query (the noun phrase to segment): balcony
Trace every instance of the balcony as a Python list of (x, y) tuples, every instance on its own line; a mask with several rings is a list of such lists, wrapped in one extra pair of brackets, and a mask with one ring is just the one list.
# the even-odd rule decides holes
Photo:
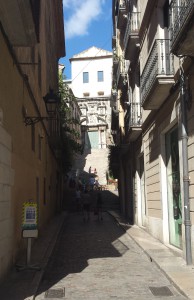
[(10, 43), (14, 46), (34, 46), (37, 42), (39, 29), (38, 28), (39, 25), (37, 20), (39, 11), (37, 8), (36, 14), (36, 18), (33, 12), (33, 6), (30, 0), (22, 0), (18, 1), (14, 0), (7, 0), (5, 1), (0, 1), (1, 8), (0, 11), (0, 20), (5, 32), (9, 39)]
[(113, 74), (117, 74), (118, 64), (119, 66), (119, 58), (116, 53), (113, 53)]
[(136, 140), (138, 138), (142, 131), (141, 127), (142, 123), (141, 116), (141, 108), (140, 103), (131, 103), (129, 107), (128, 106), (127, 114), (126, 112), (124, 123), (125, 121), (125, 134), (127, 141), (128, 142)]
[(115, 107), (117, 102), (117, 90), (113, 88), (111, 92), (110, 103), (110, 107)]
[(118, 65), (118, 67), (116, 75), (116, 82), (117, 88), (121, 88), (120, 89), (124, 87), (127, 83), (127, 78), (128, 62), (122, 57), (120, 57)]
[(140, 13), (138, 12), (134, 12), (130, 14), (128, 20), (124, 37), (124, 53), (125, 59), (132, 60), (130, 59), (134, 58), (135, 51), (137, 50), (137, 45), (139, 42), (139, 37), (140, 19)]
[(176, 54), (177, 55), (189, 55), (194, 56), (194, 41), (193, 37), (194, 25), (194, 0), (172, 0), (171, 3), (170, 7), (171, 13), (171, 49), (172, 53)]
[(124, 27), (127, 20), (127, 14), (126, 5), (124, 1), (125, 0), (120, 0), (118, 4), (118, 12), (117, 17), (116, 26), (118, 29), (122, 29)]
[(116, 48), (116, 35), (115, 35), (113, 36), (112, 37), (112, 49)]
[(142, 105), (145, 110), (151, 110), (158, 109), (162, 104), (165, 100), (169, 93), (170, 89), (174, 83), (174, 77), (173, 56), (170, 52), (170, 40), (155, 40), (154, 44), (151, 50), (141, 76), (141, 99)]

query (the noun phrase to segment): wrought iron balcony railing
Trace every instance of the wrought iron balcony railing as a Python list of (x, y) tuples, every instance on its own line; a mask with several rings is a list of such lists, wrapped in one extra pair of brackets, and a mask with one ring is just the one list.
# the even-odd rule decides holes
[(142, 74), (141, 77), (141, 98), (142, 104), (150, 91), (153, 85), (158, 78), (158, 77), (166, 79), (164, 78), (167, 76), (172, 75), (174, 74), (173, 59), (173, 54), (170, 53), (170, 40), (166, 39), (157, 39), (155, 41), (148, 58)]
[(117, 55), (113, 55), (113, 64), (116, 64), (116, 66), (119, 62), (119, 57)]
[(124, 0), (120, 0), (118, 6), (117, 24), (117, 28), (120, 29), (121, 29), (121, 28), (123, 25), (126, 19), (127, 14), (126, 11), (126, 5)]
[(117, 71), (119, 63), (119, 59), (118, 58), (113, 56), (113, 68), (112, 69), (113, 75), (116, 75), (117, 73)]
[(116, 48), (116, 35), (113, 35), (112, 38), (112, 48)]
[(138, 12), (133, 12), (128, 15), (128, 19), (126, 29), (124, 36), (124, 50), (126, 50), (128, 42), (130, 35), (134, 35), (134, 34), (138, 35), (139, 30), (140, 26), (140, 13)]
[(126, 112), (124, 123), (125, 121), (125, 129), (127, 133), (131, 127), (141, 127), (142, 123), (141, 116), (141, 107), (140, 103), (131, 103), (128, 108), (127, 113)]
[(118, 68), (117, 71), (116, 80), (117, 86), (119, 85), (119, 81), (122, 76), (122, 79), (124, 79), (127, 73), (127, 67), (128, 67), (126, 62), (124, 58), (121, 56), (119, 60)]
[(119, 48), (115, 47), (113, 49), (113, 65), (118, 65), (119, 61), (120, 57), (119, 59), (118, 53), (118, 49)]
[(172, 0), (170, 5), (170, 9), (171, 13), (170, 12), (171, 21), (170, 19), (171, 34), (171, 38), (172, 44), (173, 44), (177, 37), (180, 31), (184, 25), (188, 18), (189, 19), (190, 18), (194, 11), (194, 0)]

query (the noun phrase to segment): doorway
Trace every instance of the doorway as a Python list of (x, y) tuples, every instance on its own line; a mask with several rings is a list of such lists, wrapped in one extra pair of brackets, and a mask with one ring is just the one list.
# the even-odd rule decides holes
[(139, 159), (139, 165), (140, 173), (139, 171), (140, 183), (141, 199), (141, 218), (142, 226), (146, 227), (146, 205), (145, 188), (145, 179), (144, 162), (144, 156), (142, 155)]
[(36, 177), (36, 195), (37, 211), (37, 220), (39, 224), (40, 222), (40, 182), (39, 177)]
[(174, 128), (167, 133), (165, 138), (166, 142), (166, 159), (167, 181), (167, 187), (168, 211), (169, 233), (169, 238), (170, 244), (179, 248), (182, 248), (182, 206), (180, 188), (180, 179), (179, 156), (178, 133), (178, 128)]

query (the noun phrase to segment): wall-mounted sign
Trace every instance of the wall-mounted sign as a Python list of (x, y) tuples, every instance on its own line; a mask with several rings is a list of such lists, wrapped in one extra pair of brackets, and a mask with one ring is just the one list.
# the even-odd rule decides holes
[(36, 229), (37, 227), (37, 203), (30, 202), (26, 202), (24, 203), (23, 204), (23, 215), (22, 228), (25, 229)]

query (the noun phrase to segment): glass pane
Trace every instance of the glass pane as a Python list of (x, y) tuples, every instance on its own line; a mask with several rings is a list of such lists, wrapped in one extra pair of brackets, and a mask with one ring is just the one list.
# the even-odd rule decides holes
[(103, 71), (98, 71), (98, 82), (102, 82), (103, 80)]
[(99, 147), (99, 138), (98, 131), (91, 131), (93, 132), (88, 132), (89, 139), (91, 147), (91, 148), (96, 149), (100, 148)]
[(89, 81), (89, 73), (87, 72), (83, 72), (83, 83), (88, 83)]
[(179, 160), (178, 137), (178, 130), (177, 128), (172, 131), (166, 135), (166, 145), (167, 167), (167, 177), (168, 197), (169, 219), (169, 227), (170, 243), (175, 246), (181, 248), (182, 246), (182, 207), (180, 189), (180, 183)]

